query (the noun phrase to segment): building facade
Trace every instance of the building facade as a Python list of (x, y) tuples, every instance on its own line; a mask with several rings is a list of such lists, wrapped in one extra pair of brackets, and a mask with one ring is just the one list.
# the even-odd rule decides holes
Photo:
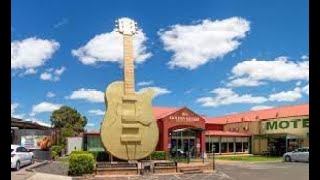
[[(165, 151), (173, 156), (187, 153), (192, 157), (197, 157), (201, 156), (205, 153), (210, 154), (214, 153), (217, 154), (267, 154), (279, 156), (298, 147), (309, 146), (309, 104), (300, 104), (302, 105), (286, 106), (269, 109), (253, 111), (211, 118), (200, 115), (185, 107), (178, 108), (162, 107), (154, 107), (153, 111), (159, 130), (159, 138), (156, 150), (161, 151)], [(100, 132), (90, 132), (85, 134), (85, 145), (90, 149), (101, 149), (101, 143), (96, 142)], [(95, 143), (98, 147), (93, 147)], [(89, 142), (91, 138), (93, 142)]]

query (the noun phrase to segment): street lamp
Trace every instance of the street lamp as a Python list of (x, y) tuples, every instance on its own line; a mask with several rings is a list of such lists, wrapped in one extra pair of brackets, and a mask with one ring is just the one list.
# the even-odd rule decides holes
[(213, 143), (212, 147), (212, 151), (213, 163), (213, 171), (215, 168), (215, 162), (214, 157), (215, 149), (215, 145)]

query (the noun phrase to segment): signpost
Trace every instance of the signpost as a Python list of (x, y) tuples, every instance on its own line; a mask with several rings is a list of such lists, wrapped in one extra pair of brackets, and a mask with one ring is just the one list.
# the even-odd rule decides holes
[(213, 171), (215, 168), (215, 162), (214, 157), (215, 149), (215, 145), (213, 143), (212, 147), (212, 151), (213, 163)]

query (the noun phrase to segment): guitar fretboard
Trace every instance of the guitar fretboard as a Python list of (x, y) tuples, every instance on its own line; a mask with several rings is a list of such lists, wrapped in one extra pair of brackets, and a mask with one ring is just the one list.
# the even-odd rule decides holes
[(134, 65), (133, 46), (133, 40), (132, 35), (125, 35), (124, 33), (123, 38), (123, 48), (124, 66), (124, 92), (126, 95), (129, 94), (133, 94), (135, 93), (135, 89), (134, 84), (135, 84), (134, 79)]

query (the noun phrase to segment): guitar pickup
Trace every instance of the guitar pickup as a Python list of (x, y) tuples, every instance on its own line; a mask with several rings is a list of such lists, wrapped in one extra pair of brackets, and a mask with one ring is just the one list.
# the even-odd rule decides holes
[(122, 115), (121, 118), (123, 123), (133, 122), (137, 122), (137, 117), (135, 116), (126, 115)]
[(141, 142), (141, 136), (139, 135), (121, 135), (120, 140), (121, 138), (121, 142), (129, 143), (132, 142)]
[(123, 101), (137, 101), (137, 97), (134, 93), (133, 95), (123, 95), (122, 98)]

